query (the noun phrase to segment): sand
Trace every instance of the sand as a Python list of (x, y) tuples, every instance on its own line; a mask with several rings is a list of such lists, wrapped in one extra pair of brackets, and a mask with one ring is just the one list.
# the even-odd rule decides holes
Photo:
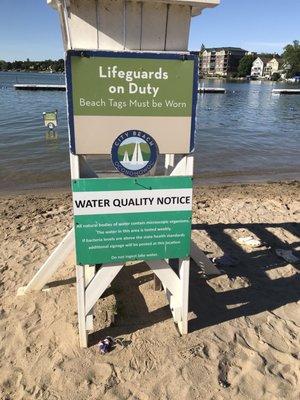
[[(300, 399), (300, 357), (300, 298), (298, 264), (292, 265), (276, 255), (275, 248), (291, 249), (299, 256), (300, 185), (295, 182), (270, 184), (196, 188), (194, 200), (194, 238), (210, 258), (219, 257), (224, 253), (237, 259), (237, 266), (222, 267), (222, 276), (207, 278), (195, 264), (191, 266), (189, 334), (181, 338), (176, 330), (163, 292), (152, 291), (152, 274), (145, 264), (141, 263), (124, 269), (98, 302), (95, 311), (94, 331), (89, 336), (90, 348), (80, 350), (78, 342), (74, 264), (73, 254), (51, 280), (50, 290), (16, 297), (18, 287), (25, 285), (72, 225), (71, 198), (68, 193), (52, 193), (5, 195), (0, 198), (1, 222), (0, 282), (1, 298), (0, 323), (0, 375), (1, 399), (61, 399), (65, 400), (96, 399), (172, 400), (193, 399), (217, 400), (230, 399)], [(96, 343), (107, 335), (122, 338), (123, 345), (119, 344), (107, 355), (99, 354)], [(250, 235), (263, 241), (260, 248), (237, 244), (237, 239)]]

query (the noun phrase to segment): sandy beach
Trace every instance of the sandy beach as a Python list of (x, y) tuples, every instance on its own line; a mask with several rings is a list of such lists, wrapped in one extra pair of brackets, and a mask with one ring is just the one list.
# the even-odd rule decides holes
[[(71, 194), (64, 192), (42, 192), (35, 194), (5, 194), (0, 197), (1, 224), (0, 279), (1, 300), (0, 319), (0, 399), (7, 400), (45, 399), (50, 400), (115, 400), (119, 399), (144, 400), (230, 400), (273, 400), (278, 399), (295, 400), (300, 398), (300, 316), (299, 263), (286, 261), (276, 254), (276, 249), (293, 250), (294, 255), (300, 257), (300, 183), (293, 182), (250, 185), (216, 186), (197, 187), (194, 192), (193, 237), (210, 259), (221, 257), (224, 253), (235, 261), (233, 266), (221, 266), (222, 274), (216, 277), (208, 277), (192, 262), (190, 278), (189, 334), (181, 338), (174, 324), (164, 294), (153, 290), (153, 275), (143, 262), (123, 269), (98, 303), (95, 309), (94, 331), (89, 335), (89, 349), (80, 349), (78, 340), (74, 256), (70, 256), (49, 284), (49, 290), (16, 297), (17, 289), (25, 285), (72, 226)], [(107, 335), (121, 339), (114, 349), (106, 355), (101, 355), (96, 344)], [(254, 246), (240, 243), (240, 239), (251, 236), (260, 243)]]

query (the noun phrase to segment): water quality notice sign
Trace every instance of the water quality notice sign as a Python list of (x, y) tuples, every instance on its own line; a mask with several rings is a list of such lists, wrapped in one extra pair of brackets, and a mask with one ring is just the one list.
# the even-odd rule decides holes
[(111, 150), (114, 140), (122, 133), (128, 131), (142, 131), (149, 135), (157, 142), (159, 154), (185, 154), (193, 150), (194, 144), (194, 126), (197, 90), (197, 69), (196, 56), (188, 54), (168, 53), (152, 53), (93, 51), (81, 51), (69, 50), (67, 54), (66, 66), (70, 135), (72, 152), (76, 154), (111, 154)]
[(151, 260), (171, 258), (185, 258), (189, 256), (190, 250), (191, 223), (192, 213), (192, 177), (146, 177), (145, 178), (85, 179), (79, 179), (72, 182), (75, 229), (76, 257), (78, 265), (124, 262), (136, 260)]

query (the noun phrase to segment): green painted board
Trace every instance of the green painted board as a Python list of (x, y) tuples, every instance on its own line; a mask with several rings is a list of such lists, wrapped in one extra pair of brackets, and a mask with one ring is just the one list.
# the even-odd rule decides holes
[(142, 59), (138, 58), (94, 57), (87, 57), (73, 56), (71, 60), (73, 96), (73, 107), (74, 115), (117, 116), (191, 116), (192, 112), (194, 65), (194, 60)]
[(101, 179), (79, 179), (72, 182), (75, 226), (75, 236), (77, 265), (124, 262), (136, 260), (152, 260), (170, 258), (184, 258), (189, 256), (190, 246), (192, 207), (192, 177), (148, 177), (135, 179), (131, 178)]
[(189, 54), (162, 52), (121, 52), (77, 50), (69, 50), (67, 54), (66, 63), (68, 110), (71, 146), (72, 152), (76, 154), (110, 154), (113, 142), (120, 135), (129, 130), (135, 130), (144, 132), (153, 137), (158, 146), (160, 154), (183, 154), (191, 152), (194, 147), (195, 116), (197, 96), (197, 65), (196, 56)]

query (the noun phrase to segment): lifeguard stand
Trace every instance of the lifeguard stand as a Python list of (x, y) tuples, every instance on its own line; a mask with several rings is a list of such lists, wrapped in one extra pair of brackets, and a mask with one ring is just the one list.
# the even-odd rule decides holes
[[(203, 9), (217, 6), (221, 0), (131, 0), (47, 0), (48, 4), (55, 8), (59, 13), (64, 46), (65, 50), (99, 50), (124, 51), (183, 52), (187, 52), (191, 17), (201, 14)], [(77, 290), (80, 343), (82, 347), (87, 347), (87, 331), (93, 329), (93, 306), (113, 280), (124, 264), (102, 265), (96, 274), (94, 266), (76, 266)], [(174, 272), (166, 260), (147, 261), (148, 266), (152, 269), (156, 277), (161, 281), (169, 301), (174, 320), (182, 334), (187, 333), (189, 280), (189, 270), (190, 258), (179, 260), (179, 268), (178, 273)], [(52, 275), (74, 248), (74, 233), (72, 229), (25, 288), (20, 288), (19, 294), (24, 294), (29, 291), (42, 289)], [(174, 166), (175, 154), (165, 154), (165, 175), (193, 175), (193, 153), (181, 155), (178, 164)], [(98, 177), (89, 165), (84, 155), (75, 155), (70, 152), (71, 179)], [(190, 256), (210, 274), (215, 274), (219, 272), (197, 247), (192, 243)]]

